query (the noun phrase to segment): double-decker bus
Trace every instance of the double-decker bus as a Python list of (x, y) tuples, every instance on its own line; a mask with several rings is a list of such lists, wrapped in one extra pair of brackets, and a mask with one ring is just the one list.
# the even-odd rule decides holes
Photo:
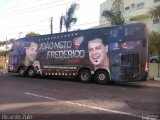
[(67, 32), (29, 37), (22, 38), (15, 41), (10, 51), (9, 56), (8, 72), (13, 72), (17, 73), (21, 76), (36, 77), (34, 76), (39, 75), (46, 76), (44, 75), (63, 76), (68, 76), (77, 78), (83, 82), (89, 82), (93, 80), (100, 84), (105, 84), (111, 81), (128, 81), (143, 80), (147, 79), (147, 58), (148, 44), (147, 29), (145, 23), (136, 23), (132, 24), (127, 24), (108, 27)]

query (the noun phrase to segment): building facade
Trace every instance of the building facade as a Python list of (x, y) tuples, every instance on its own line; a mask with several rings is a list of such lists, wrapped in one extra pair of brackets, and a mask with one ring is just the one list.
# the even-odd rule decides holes
[[(158, 5), (160, 5), (160, 0), (131, 0), (133, 1), (129, 0), (124, 0), (124, 14), (125, 22), (128, 23), (142, 22), (146, 24), (148, 29), (151, 33), (151, 31), (159, 32), (160, 34), (160, 18), (155, 18), (151, 19), (151, 17), (148, 13), (150, 9)], [(100, 19), (99, 24), (100, 22), (100, 27), (109, 26), (110, 26), (110, 22), (104, 17), (102, 17), (102, 15), (103, 11), (107, 9), (110, 10), (111, 8), (112, 4), (111, 0), (107, 0), (101, 4), (100, 7)]]

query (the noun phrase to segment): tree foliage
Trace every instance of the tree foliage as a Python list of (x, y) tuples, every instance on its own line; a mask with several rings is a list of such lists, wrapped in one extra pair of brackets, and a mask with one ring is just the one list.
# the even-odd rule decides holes
[(11, 38), (11, 39), (4, 41), (0, 42), (0, 46), (6, 45), (12, 43), (16, 40), (15, 38)]
[(149, 36), (150, 45), (149, 43), (150, 48), (149, 52), (152, 53), (153, 51), (156, 52), (160, 57), (160, 34), (156, 32), (154, 32), (152, 31)]
[(67, 32), (71, 29), (71, 26), (75, 24), (77, 22), (77, 18), (75, 16), (75, 11), (79, 8), (79, 4), (73, 3), (70, 7), (66, 13), (67, 14), (63, 17), (64, 23), (64, 25), (66, 29), (66, 33)]
[(37, 36), (41, 35), (38, 33), (32, 32), (28, 32), (30, 33), (27, 33), (25, 37), (28, 37)]
[(112, 5), (111, 10), (109, 10), (107, 9), (102, 12), (102, 16), (106, 18), (107, 20), (111, 22), (111, 25), (118, 25), (126, 23), (125, 22), (124, 15), (123, 17), (124, 9), (124, 0), (113, 0), (113, 4)]
[(150, 8), (149, 13), (151, 16), (151, 18), (155, 17), (159, 17), (160, 19), (160, 5), (158, 6), (156, 6), (152, 8)]
[[(153, 49), (154, 47), (155, 53), (156, 51), (159, 57), (159, 61), (160, 59), (160, 34), (155, 32), (152, 32), (149, 37), (150, 43), (150, 45), (151, 47), (152, 45), (151, 50), (153, 46)], [(156, 76), (160, 77), (159, 68), (160, 70), (160, 62), (158, 65), (158, 75)]]
[(8, 56), (8, 51), (0, 51), (0, 56), (4, 56), (2, 57)]

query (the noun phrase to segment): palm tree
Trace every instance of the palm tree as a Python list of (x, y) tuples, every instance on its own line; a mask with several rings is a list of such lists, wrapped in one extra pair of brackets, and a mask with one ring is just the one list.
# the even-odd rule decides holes
[(126, 23), (125, 22), (125, 20), (123, 16), (124, 7), (124, 3), (123, 0), (113, 0), (113, 4), (112, 5), (111, 10), (109, 10), (107, 9), (102, 12), (102, 16), (104, 17), (111, 22), (111, 25), (118, 25)]
[(149, 14), (151, 15), (151, 18), (155, 17), (159, 17), (160, 19), (160, 5), (155, 7), (154, 7), (149, 10)]
[(66, 13), (67, 14), (63, 17), (64, 23), (65, 28), (66, 26), (66, 32), (70, 31), (68, 30), (71, 29), (71, 25), (75, 24), (77, 22), (77, 18), (75, 16), (74, 18), (75, 12), (75, 11), (79, 6), (79, 4), (73, 3), (70, 7)]

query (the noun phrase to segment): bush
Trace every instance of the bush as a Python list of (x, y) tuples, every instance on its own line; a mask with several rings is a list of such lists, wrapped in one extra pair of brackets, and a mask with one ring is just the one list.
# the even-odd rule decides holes
[(4, 57), (0, 57), (0, 69), (3, 69), (5, 66), (5, 58)]

